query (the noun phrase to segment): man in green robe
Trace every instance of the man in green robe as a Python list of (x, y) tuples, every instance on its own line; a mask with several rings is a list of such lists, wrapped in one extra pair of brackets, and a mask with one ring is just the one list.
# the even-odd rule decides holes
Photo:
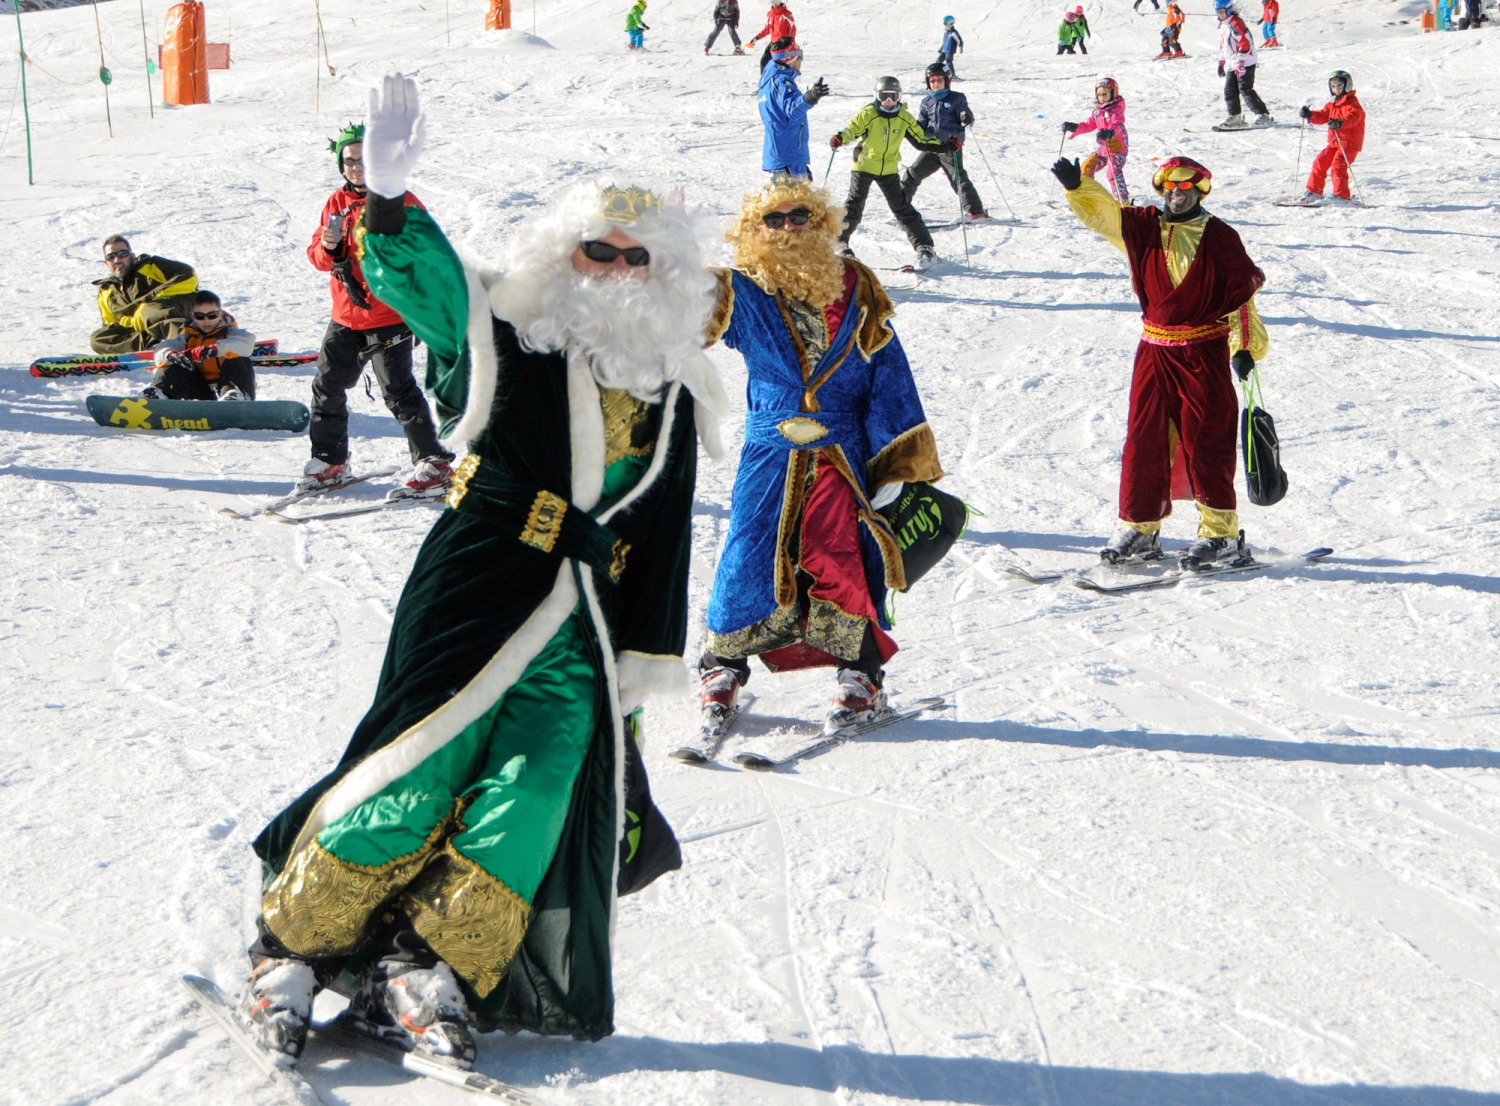
[(372, 95), (364, 151), (369, 198), (357, 236), (365, 277), (429, 347), (428, 377), (450, 445), (466, 449), (448, 504), (421, 549), (397, 610), (375, 700), (334, 770), (273, 820), (255, 843), (268, 877), (242, 1010), (266, 1048), (296, 1057), (317, 986), (351, 991), (355, 1023), (402, 1046), (467, 1066), (475, 1052), (466, 1024), (597, 1039), (613, 1031), (610, 935), (616, 899), (681, 863), (676, 841), (651, 801), (634, 736), (634, 713), (646, 692), (685, 688), (686, 599), (697, 435), (713, 453), (725, 396), (702, 346), (717, 284), (700, 259), (700, 233), (683, 210), (640, 188), (583, 184), (525, 227), (504, 270), (480, 270), (462, 261), (427, 211), (400, 203), (425, 131), (414, 83), (396, 74)]

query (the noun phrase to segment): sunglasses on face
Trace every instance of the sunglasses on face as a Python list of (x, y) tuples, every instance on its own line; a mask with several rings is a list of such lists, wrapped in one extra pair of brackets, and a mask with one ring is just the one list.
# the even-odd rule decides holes
[(209, 312), (192, 312), (192, 318), (199, 321), (210, 320), (221, 318), (222, 312), (217, 310)]
[(807, 208), (797, 208), (787, 212), (774, 211), (763, 215), (762, 220), (765, 226), (772, 229), (782, 229), (788, 222), (795, 226), (804, 226), (810, 221), (811, 213)]
[(364, 163), (362, 158), (358, 158), (345, 156), (341, 163), (346, 167), (354, 166), (355, 167), (362, 167)]
[(132, 257), (132, 251), (127, 249), (122, 249), (104, 254), (104, 261), (108, 262), (121, 259), (126, 259)]
[(1163, 183), (1163, 188), (1167, 191), (1176, 190), (1187, 191), (1196, 187), (1195, 181), (1187, 180), (1180, 181), (1166, 180)]
[(617, 259), (623, 257), (627, 265), (634, 267), (641, 267), (650, 264), (650, 255), (648, 249), (642, 246), (620, 248), (605, 242), (594, 240), (580, 242), (580, 248), (586, 258), (592, 261), (603, 264), (611, 264)]

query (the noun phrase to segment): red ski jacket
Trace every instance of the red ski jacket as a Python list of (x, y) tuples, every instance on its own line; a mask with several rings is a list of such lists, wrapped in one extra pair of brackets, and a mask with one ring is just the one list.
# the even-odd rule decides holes
[(1338, 149), (1341, 145), (1347, 157), (1352, 159), (1362, 148), (1364, 138), (1366, 113), (1352, 90), (1343, 94), (1320, 109), (1315, 109), (1310, 113), (1308, 121), (1315, 125), (1323, 125), (1334, 119), (1341, 120), (1343, 125), (1339, 130), (1330, 129), (1326, 144), (1329, 149)]
[(773, 42), (786, 36), (795, 39), (796, 29), (794, 16), (783, 3), (772, 6), (768, 12), (766, 26), (751, 38), (751, 44), (763, 38)]
[[(363, 277), (356, 240), (362, 232), (361, 218), (366, 199), (346, 185), (329, 196), (323, 207), (318, 227), (314, 232), (306, 254), (316, 269), (331, 274), (329, 284), (333, 302), (332, 321), (350, 329), (367, 330), (403, 323), (402, 317), (374, 295)], [(322, 242), (322, 232), (332, 216), (338, 216), (343, 225), (343, 237), (335, 251), (326, 250)], [(352, 300), (348, 289), (335, 270), (336, 263), (348, 259), (350, 276), (369, 306), (361, 307)], [(425, 207), (409, 190), (404, 197), (406, 206)]]

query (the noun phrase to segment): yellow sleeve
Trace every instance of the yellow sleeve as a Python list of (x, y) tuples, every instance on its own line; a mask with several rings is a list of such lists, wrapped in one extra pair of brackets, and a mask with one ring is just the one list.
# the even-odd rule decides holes
[(1123, 237), (1121, 207), (1106, 188), (1091, 177), (1084, 177), (1078, 188), (1065, 193), (1068, 204), (1083, 223), (1099, 234), (1124, 254), (1125, 248)]
[(1257, 309), (1255, 298), (1253, 296), (1239, 311), (1229, 317), (1230, 331), (1229, 339), (1231, 356), (1242, 349), (1247, 349), (1257, 363), (1263, 360), (1269, 352), (1269, 337)]
[(98, 296), (98, 305), (103, 325), (108, 326), (115, 324), (118, 320), (110, 306), (110, 290), (106, 287), (100, 289)]

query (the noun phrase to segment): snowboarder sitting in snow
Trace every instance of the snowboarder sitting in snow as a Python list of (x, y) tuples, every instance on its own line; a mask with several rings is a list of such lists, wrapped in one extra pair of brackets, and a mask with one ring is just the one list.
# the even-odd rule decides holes
[(635, 0), (634, 4), (627, 13), (625, 28), (628, 36), (627, 49), (632, 50), (640, 50), (644, 48), (644, 32), (650, 29), (648, 25), (644, 23), (644, 13), (647, 6), (647, 0)]
[(98, 290), (97, 301), (103, 325), (90, 336), (90, 344), (95, 353), (112, 354), (149, 350), (163, 339), (180, 333), (185, 325), (198, 284), (192, 265), (150, 255), (135, 255), (125, 237), (113, 234), (103, 242), (103, 263), (111, 275), (94, 282)]
[(1100, 555), (1106, 563), (1161, 557), (1160, 528), (1175, 496), (1195, 499), (1199, 514), (1197, 538), (1180, 557), (1188, 569), (1239, 554), (1236, 489), (1238, 404), (1231, 375), (1246, 379), (1269, 347), (1253, 298), (1265, 279), (1233, 229), (1201, 208), (1211, 186), (1211, 173), (1198, 162), (1181, 156), (1161, 161), (1152, 183), (1164, 197), (1165, 210), (1150, 206), (1122, 208), (1097, 182), (1083, 175), (1077, 162), (1060, 158), (1051, 169), (1067, 191), (1067, 201), (1079, 219), (1126, 255), (1142, 312), (1143, 328), (1134, 363), (1119, 496), (1119, 525)]
[(853, 256), (847, 245), (859, 225), (871, 185), (877, 184), (917, 254), (917, 268), (927, 268), (935, 258), (933, 239), (922, 218), (905, 196), (898, 173), (903, 139), (924, 151), (956, 151), (960, 140), (954, 139), (946, 143), (928, 141), (921, 123), (909, 113), (900, 99), (902, 86), (894, 76), (884, 76), (877, 81), (875, 101), (861, 109), (844, 129), (830, 138), (829, 143), (834, 150), (857, 138), (861, 140), (851, 175), (845, 210), (846, 223), (840, 238), (847, 256)]
[(1333, 188), (1333, 201), (1347, 203), (1351, 201), (1350, 180), (1350, 166), (1363, 147), (1366, 114), (1353, 89), (1352, 78), (1347, 71), (1335, 70), (1328, 80), (1329, 95), (1334, 98), (1319, 110), (1304, 106), (1299, 111), (1301, 118), (1314, 125), (1328, 125), (1328, 137), (1325, 146), (1313, 160), (1303, 200), (1310, 203), (1322, 201), (1325, 183), (1331, 172)]
[(940, 151), (923, 151), (910, 167), (901, 174), (902, 195), (910, 202), (923, 180), (942, 168), (955, 192), (961, 195), (964, 218), (972, 221), (988, 218), (974, 186), (962, 163), (962, 151), (966, 128), (973, 124), (974, 118), (964, 94), (950, 89), (948, 76), (940, 62), (934, 62), (926, 70), (927, 92), (918, 109), (918, 118), (928, 138), (945, 143), (947, 148)]
[(1181, 30), (1185, 22), (1185, 15), (1177, 2), (1169, 0), (1165, 18), (1165, 25), (1161, 34), (1162, 49), (1157, 59), (1179, 58), (1185, 56), (1180, 43)]
[(740, 14), (738, 0), (717, 0), (713, 15), (715, 23), (714, 28), (706, 40), (704, 51), (706, 56), (722, 30), (727, 30), (734, 47), (733, 54), (741, 57), (744, 53), (737, 31)]
[(1084, 171), (1092, 177), (1100, 166), (1104, 166), (1113, 195), (1123, 205), (1129, 205), (1131, 201), (1123, 172), (1128, 153), (1128, 135), (1125, 125), (1125, 102), (1119, 93), (1117, 82), (1112, 77), (1104, 76), (1097, 81), (1094, 91), (1096, 105), (1083, 123), (1064, 122), (1061, 128), (1071, 136), (1096, 133), (1098, 145), (1095, 153), (1088, 158)]
[(255, 341), (253, 334), (237, 326), (234, 317), (224, 310), (217, 294), (207, 290), (200, 290), (195, 294), (189, 323), (180, 335), (165, 340), (153, 350), (156, 371), (151, 382), (140, 394), (147, 398), (210, 400), (254, 400), (256, 391), (252, 357)]
[(963, 40), (956, 28), (954, 16), (948, 15), (943, 18), (943, 33), (937, 62), (950, 80), (956, 77), (954, 62), (955, 54), (963, 51)]
[(1219, 129), (1234, 130), (1247, 128), (1241, 106), (1241, 98), (1256, 114), (1254, 127), (1272, 126), (1275, 121), (1255, 87), (1257, 56), (1254, 39), (1243, 19), (1229, 0), (1216, 0), (1216, 15), (1219, 21), (1220, 37), (1220, 58), (1218, 64), (1218, 75), (1225, 80), (1224, 93), (1228, 116)]
[(1058, 40), (1057, 55), (1076, 53), (1075, 47), (1082, 48), (1084, 53), (1088, 53), (1082, 42), (1083, 34), (1077, 23), (1076, 14), (1071, 10), (1067, 10), (1058, 29)]

